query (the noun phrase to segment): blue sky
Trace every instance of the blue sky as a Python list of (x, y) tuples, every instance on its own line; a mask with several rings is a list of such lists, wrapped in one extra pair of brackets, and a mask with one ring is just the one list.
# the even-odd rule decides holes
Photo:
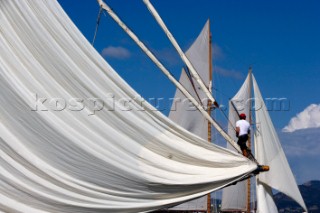
[[(153, 4), (182, 48), (186, 50), (197, 36), (208, 18), (211, 20), (211, 27), (214, 51), (214, 86), (218, 91), (215, 95), (219, 103), (226, 105), (229, 98), (233, 96), (240, 87), (251, 65), (263, 96), (267, 98), (287, 98), (291, 106), (285, 111), (271, 111), (270, 114), (276, 128), (280, 130), (287, 125), (292, 118), (312, 104), (320, 104), (320, 17), (319, 13), (320, 1), (314, 0), (300, 1), (296, 0), (288, 1), (267, 0), (262, 1), (246, 0), (201, 0), (195, 1), (187, 0), (183, 1), (173, 0), (152, 0)], [(102, 16), (95, 47), (127, 82), (139, 93), (145, 98), (162, 97), (166, 100), (174, 96), (175, 87), (107, 14)], [(141, 0), (105, 0), (124, 21), (155, 54), (172, 73), (178, 78), (183, 64), (176, 52)], [(99, 7), (95, 0), (88, 0), (75, 4), (75, 1), (67, 0), (58, 0), (62, 6), (87, 39), (91, 41), (93, 37)], [(165, 101), (160, 108), (169, 109), (169, 102)], [(168, 114), (168, 110), (164, 110), (164, 114)], [(314, 174), (318, 178), (320, 174)], [(320, 122), (315, 120), (311, 122)]]

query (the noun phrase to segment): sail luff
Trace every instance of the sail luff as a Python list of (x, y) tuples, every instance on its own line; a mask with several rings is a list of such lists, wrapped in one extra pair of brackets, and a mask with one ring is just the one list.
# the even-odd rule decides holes
[(138, 45), (149, 57), (160, 69), (168, 78), (171, 82), (173, 82), (178, 89), (187, 97), (202, 114), (215, 128), (225, 139), (225, 140), (233, 146), (238, 153), (241, 153), (239, 146), (236, 143), (222, 128), (207, 112), (198, 101), (194, 99), (192, 95), (181, 85), (163, 65), (146, 46), (139, 39), (121, 20), (112, 10), (106, 3), (101, 0), (101, 5), (108, 13), (119, 25)]
[(212, 95), (212, 94), (203, 82), (203, 81), (196, 70), (193, 65), (190, 61), (186, 56), (177, 42), (167, 27), (158, 13), (149, 0), (143, 0), (147, 7), (158, 23), (164, 31), (167, 36), (179, 54), (181, 58), (188, 67), (189, 68), (192, 75), (196, 80), (199, 84), (199, 85), (209, 99), (214, 103), (216, 103), (215, 99)]

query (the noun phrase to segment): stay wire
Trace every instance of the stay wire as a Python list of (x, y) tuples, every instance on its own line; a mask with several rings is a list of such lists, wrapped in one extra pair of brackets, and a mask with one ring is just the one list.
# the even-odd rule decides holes
[(103, 8), (101, 4), (99, 11), (96, 23), (96, 26), (94, 36), (92, 43), (92, 45), (93, 47), (96, 39), (96, 38), (100, 22), (101, 18), (101, 15), (103, 11)]

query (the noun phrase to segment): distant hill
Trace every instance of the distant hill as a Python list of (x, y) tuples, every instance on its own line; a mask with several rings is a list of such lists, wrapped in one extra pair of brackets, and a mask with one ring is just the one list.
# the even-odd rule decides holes
[[(300, 191), (308, 209), (308, 213), (320, 213), (320, 181), (316, 180), (314, 180), (305, 183), (299, 186)], [(293, 200), (282, 193), (278, 193), (274, 195), (274, 199), (276, 204), (279, 211), (279, 213), (302, 213), (303, 209), (294, 201)], [(183, 211), (175, 211), (159, 210), (152, 213), (163, 213), (172, 212), (183, 213)], [(213, 202), (219, 206), (221, 206), (221, 200), (219, 199), (215, 199), (217, 200), (212, 200), (212, 204)]]
[[(310, 181), (299, 186), (300, 191), (308, 209), (308, 213), (320, 213), (320, 181), (313, 180), (315, 181)], [(293, 200), (282, 193), (277, 193), (274, 197), (275, 201), (280, 213), (299, 213), (303, 212), (301, 207), (293, 201)]]

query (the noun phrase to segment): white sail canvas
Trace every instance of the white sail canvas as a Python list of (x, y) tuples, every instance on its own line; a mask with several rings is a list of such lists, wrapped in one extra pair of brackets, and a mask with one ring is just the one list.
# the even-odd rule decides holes
[[(255, 112), (256, 126), (257, 128), (254, 139), (255, 143), (256, 157), (259, 163), (265, 165), (270, 165), (270, 171), (257, 175), (257, 184), (264, 184), (269, 187), (271, 187), (285, 194), (293, 199), (303, 208), (307, 210), (305, 204), (301, 195), (294, 177), (289, 165), (277, 134), (267, 110), (260, 91), (254, 76), (253, 77), (253, 85), (255, 96)], [(262, 192), (259, 190), (264, 190), (265, 187), (261, 186), (261, 187), (258, 186), (259, 192), (258, 190), (257, 197), (258, 203), (260, 199), (263, 200), (268, 192)], [(270, 200), (270, 204), (264, 205), (263, 206), (274, 206), (270, 198), (264, 201)], [(269, 212), (269, 210), (260, 208), (258, 212)], [(258, 205), (258, 207), (262, 207), (262, 205)]]
[[(237, 93), (229, 102), (229, 115), (228, 117), (229, 121), (228, 126), (228, 134), (236, 141), (237, 139), (235, 129), (235, 125), (237, 120), (239, 120), (239, 114), (242, 113), (249, 115), (250, 105), (249, 107), (250, 101), (250, 93), (249, 91), (251, 82), (250, 81), (250, 76), (248, 75), (245, 81)], [(241, 211), (247, 209), (247, 181), (243, 181), (236, 184), (223, 189), (221, 208), (221, 210), (226, 211), (232, 211), (236, 210)], [(227, 148), (233, 150), (235, 149), (231, 145), (227, 144)]]
[[(175, 124), (143, 100), (139, 96), (112, 68), (87, 41), (66, 15), (57, 1), (47, 0), (38, 1), (30, 0), (1, 0), (0, 5), (0, 103), (0, 211), (19, 212), (144, 212), (166, 207), (207, 194), (243, 177), (255, 169), (257, 165), (240, 155), (211, 144)], [(125, 106), (121, 101), (125, 99), (130, 101)]]
[[(169, 114), (169, 118), (173, 121), (187, 130), (197, 135), (203, 139), (208, 141), (208, 121), (202, 115), (182, 93), (180, 90), (176, 90), (173, 103)], [(209, 54), (209, 32), (209, 21), (207, 21), (201, 32), (195, 41), (191, 46), (186, 53), (187, 56), (198, 72), (207, 87), (209, 87), (209, 65), (210, 61)], [(196, 98), (206, 107), (208, 103), (206, 96), (199, 86), (197, 82), (192, 77), (187, 75), (185, 68), (182, 70), (179, 82), (185, 87), (186, 87), (189, 93), (193, 95), (194, 98)], [(169, 210), (207, 210), (207, 197), (201, 197), (201, 198), (190, 201), (174, 207)]]
[[(286, 158), (279, 139), (274, 128), (256, 81), (252, 74), (252, 81), (254, 93), (254, 106), (253, 110), (255, 121), (254, 144), (255, 156), (260, 165), (270, 165), (270, 171), (262, 173), (256, 176), (256, 182), (255, 180), (257, 199), (257, 213), (263, 213), (278, 212), (277, 208), (274, 202), (273, 197), (272, 188), (277, 190), (285, 194), (295, 200), (300, 206), (306, 210), (306, 207)], [(246, 181), (237, 183), (236, 185), (223, 189), (222, 204), (222, 210), (225, 212), (238, 210), (246, 210), (246, 198), (247, 190)], [(235, 123), (238, 118), (238, 114), (234, 111), (235, 106), (240, 113), (245, 112), (248, 116), (250, 107), (249, 104), (250, 95), (249, 86), (252, 83), (248, 81), (250, 73), (241, 88), (232, 100), (234, 104), (229, 103), (229, 134), (235, 138), (235, 133), (234, 128), (231, 124)]]

